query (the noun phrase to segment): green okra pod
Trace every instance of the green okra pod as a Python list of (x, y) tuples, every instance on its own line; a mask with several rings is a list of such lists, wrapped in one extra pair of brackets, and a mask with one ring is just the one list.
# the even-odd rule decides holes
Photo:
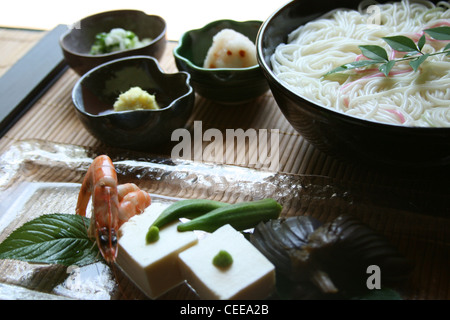
[(177, 227), (178, 231), (184, 231), (201, 230), (209, 232), (212, 232), (224, 225), (229, 224), (234, 228), (239, 231), (255, 227), (260, 222), (278, 218), (283, 207), (276, 201), (270, 198), (261, 200), (237, 203), (215, 209), (207, 213), (197, 217), (187, 222), (179, 224)]
[(155, 227), (161, 228), (165, 225), (174, 221), (180, 218), (184, 218), (193, 219), (197, 217), (207, 213), (215, 209), (230, 205), (228, 203), (206, 199), (188, 199), (178, 201), (166, 208), (158, 217), (153, 223), (152, 226), (157, 226)]

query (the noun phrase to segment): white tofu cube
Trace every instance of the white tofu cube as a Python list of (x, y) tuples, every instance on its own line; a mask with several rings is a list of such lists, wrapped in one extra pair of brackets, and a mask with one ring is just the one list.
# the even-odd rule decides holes
[[(181, 262), (180, 267), (184, 276), (187, 281), (197, 293), (201, 299), (209, 300), (216, 299), (226, 300), (231, 299), (263, 299), (268, 297), (273, 291), (275, 287), (275, 268), (273, 264), (250, 243), (244, 236), (229, 225), (225, 225), (199, 241), (198, 244), (180, 253), (179, 257)], [(229, 252), (233, 260), (232, 264), (227, 268), (220, 268), (215, 266), (212, 262), (214, 257), (221, 249)]]
[(147, 244), (145, 239), (148, 229), (153, 222), (168, 205), (164, 203), (153, 203), (141, 214), (133, 217), (127, 222), (123, 224), (119, 230), (119, 249), (116, 263), (133, 282), (149, 297), (154, 299), (180, 284), (185, 280), (180, 271), (179, 266), (178, 254), (182, 251), (197, 243), (198, 239), (194, 232), (177, 232), (178, 221), (164, 227), (160, 231), (160, 239), (153, 243)]

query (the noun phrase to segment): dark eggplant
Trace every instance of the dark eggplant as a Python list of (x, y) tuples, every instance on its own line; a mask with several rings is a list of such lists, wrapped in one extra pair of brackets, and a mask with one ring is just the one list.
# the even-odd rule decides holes
[(411, 271), (411, 264), (383, 236), (353, 217), (342, 215), (328, 223), (322, 224), (315, 219), (305, 216), (291, 217), (283, 219), (272, 220), (258, 225), (249, 239), (276, 267), (277, 281), (289, 289), (287, 294), (292, 298), (311, 299), (328, 298), (347, 298), (361, 294), (368, 290), (367, 280), (371, 274), (367, 271), (370, 266), (376, 266), (381, 271), (380, 278), (382, 288), (389, 286), (405, 279)]

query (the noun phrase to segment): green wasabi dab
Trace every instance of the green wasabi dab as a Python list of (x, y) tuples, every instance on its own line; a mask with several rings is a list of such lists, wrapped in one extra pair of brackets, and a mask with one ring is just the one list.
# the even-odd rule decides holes
[(146, 235), (146, 244), (153, 243), (159, 240), (159, 228), (155, 226), (151, 226), (148, 231)]
[(212, 261), (213, 265), (214, 265), (217, 267), (222, 269), (230, 267), (233, 262), (233, 259), (230, 253), (229, 253), (225, 250), (220, 250), (214, 257)]

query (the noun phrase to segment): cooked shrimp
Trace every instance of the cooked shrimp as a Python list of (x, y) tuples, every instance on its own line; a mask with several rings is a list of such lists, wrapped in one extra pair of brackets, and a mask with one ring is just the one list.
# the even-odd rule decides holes
[(150, 205), (151, 201), (150, 197), (148, 193), (143, 191), (133, 183), (128, 183), (117, 186), (118, 193), (119, 207), (119, 226), (133, 216), (141, 213)]
[(150, 205), (151, 201), (150, 195), (133, 184), (118, 185), (117, 176), (114, 166), (110, 158), (104, 154), (95, 158), (93, 162), (88, 169), (79, 192), (78, 200), (76, 208), (76, 214), (86, 217), (86, 211), (89, 201), (92, 195), (92, 213), (91, 222), (88, 230), (88, 234), (91, 238), (95, 238), (100, 252), (108, 264), (114, 262), (117, 256), (117, 232), (119, 227), (131, 217), (144, 211), (144, 209)]

